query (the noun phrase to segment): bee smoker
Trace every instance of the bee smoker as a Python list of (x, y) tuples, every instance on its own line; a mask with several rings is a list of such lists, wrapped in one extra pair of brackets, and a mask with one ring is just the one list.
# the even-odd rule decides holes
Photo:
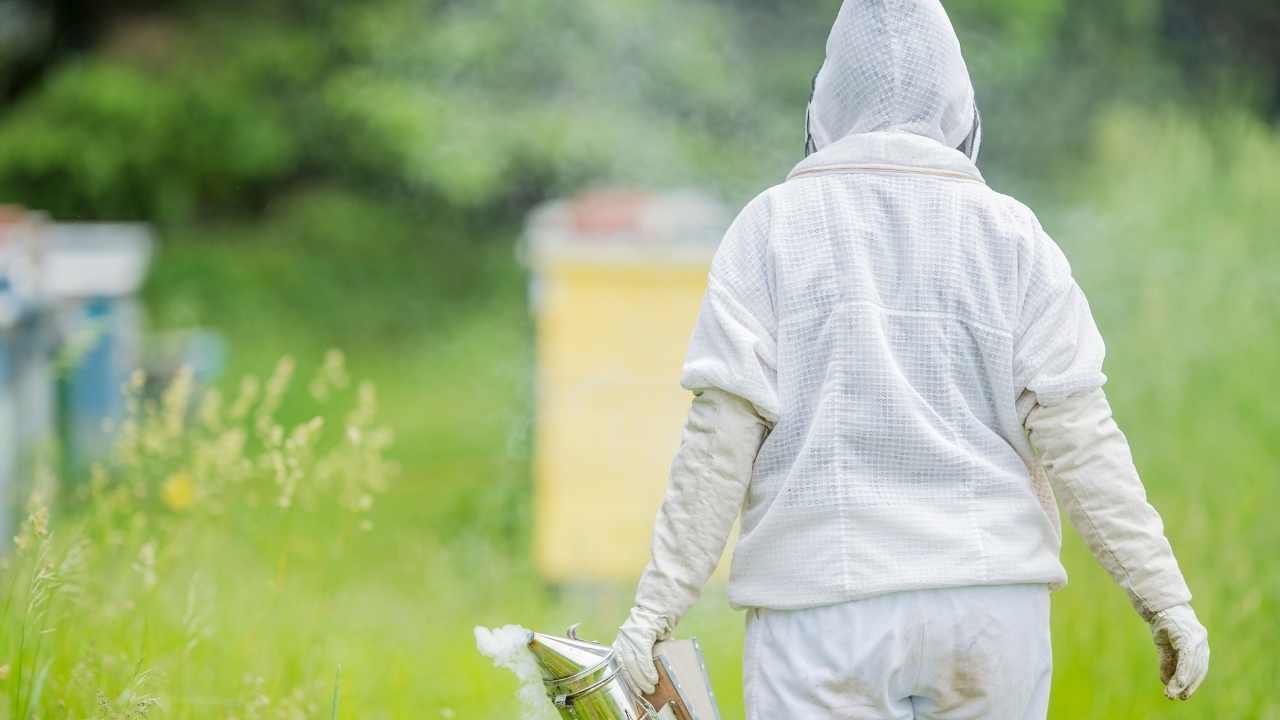
[(694, 640), (663, 642), (655, 649), (655, 662), (661, 679), (653, 695), (645, 697), (634, 696), (620, 675), (621, 666), (610, 647), (577, 638), (576, 625), (568, 629), (567, 637), (556, 637), (533, 632), (529, 634), (528, 647), (536, 659), (543, 675), (545, 688), (554, 705), (564, 720), (720, 720), (708, 682), (700, 649)]

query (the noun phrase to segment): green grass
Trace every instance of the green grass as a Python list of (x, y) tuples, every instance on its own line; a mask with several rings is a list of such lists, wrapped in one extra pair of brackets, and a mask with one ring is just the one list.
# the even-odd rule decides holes
[[(81, 592), (58, 594), (46, 609), (27, 610), (20, 581), (3, 618), (5, 717), (465, 718), (503, 720), (515, 718), (514, 680), (474, 652), (471, 627), (515, 622), (553, 632), (582, 620), (584, 635), (607, 641), (627, 610), (630, 587), (563, 590), (544, 584), (529, 564), (532, 327), (524, 305), (523, 278), (500, 231), (459, 239), (468, 230), (395, 214), (344, 192), (305, 195), (258, 229), (195, 232), (161, 254), (147, 295), (159, 326), (204, 323), (225, 332), (233, 346), (228, 378), (251, 372), (265, 377), (282, 353), (297, 357), (299, 380), (277, 414), (286, 426), (322, 412), (338, 427), (350, 399), (320, 405), (306, 396), (305, 382), (328, 346), (343, 346), (352, 378), (371, 380), (379, 389), (380, 419), (397, 432), (390, 455), (401, 473), (367, 514), (351, 512), (318, 484), (311, 500), (284, 511), (272, 505), (270, 480), (227, 494), (226, 512), (213, 512), (206, 499), (179, 513), (154, 499), (170, 468), (190, 462), (182, 449), (147, 471), (148, 498), (130, 498), (101, 524), (83, 503), (55, 505), (51, 551), (56, 557), (77, 533), (88, 538), (82, 569), (67, 569)], [(1210, 631), (1214, 657), (1210, 678), (1193, 702), (1177, 705), (1162, 698), (1147, 628), (1069, 530), (1064, 554), (1072, 584), (1054, 596), (1054, 718), (1278, 718), (1280, 598), (1280, 525), (1272, 518), (1280, 499), (1280, 410), (1268, 386), (1280, 360), (1280, 252), (1273, 241), (1280, 222), (1280, 137), (1250, 121), (1229, 119), (1208, 127), (1166, 113), (1119, 113), (1101, 123), (1096, 158), (1044, 220), (1073, 261), (1110, 345), (1110, 394)], [(739, 670), (742, 621), (714, 588), (680, 628), (704, 641), (725, 718), (742, 717)], [(25, 550), (6, 572), (6, 581), (21, 580), (38, 565)], [(450, 249), (398, 257), (417, 242)], [(340, 235), (352, 224), (377, 230), (354, 240)], [(455, 278), (440, 266), (452, 257), (462, 266)]]

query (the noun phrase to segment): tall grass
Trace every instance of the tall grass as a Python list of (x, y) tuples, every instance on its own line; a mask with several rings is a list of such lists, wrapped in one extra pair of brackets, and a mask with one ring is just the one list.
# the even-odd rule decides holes
[(143, 396), (144, 378), (138, 374), (127, 387), (129, 414), (117, 431), (118, 440), (112, 462), (95, 467), (89, 482), (69, 487), (45, 480), (32, 494), (31, 509), (2, 572), (5, 594), (0, 622), (1, 682), (9, 701), (3, 716), (123, 718), (163, 717), (313, 717), (324, 704), (320, 690), (330, 688), (337, 660), (316, 651), (316, 641), (290, 643), (300, 628), (289, 616), (308, 617), (312, 592), (341, 579), (328, 571), (357, 560), (351, 551), (374, 526), (369, 518), (375, 497), (386, 491), (397, 471), (385, 454), (392, 436), (377, 420), (377, 399), (372, 385), (349, 381), (341, 354), (330, 353), (306, 386), (318, 415), (287, 425), (278, 412), (292, 384), (294, 361), (284, 358), (264, 382), (247, 376), (231, 398), (212, 390), (197, 395), (190, 372), (181, 372), (157, 399)]

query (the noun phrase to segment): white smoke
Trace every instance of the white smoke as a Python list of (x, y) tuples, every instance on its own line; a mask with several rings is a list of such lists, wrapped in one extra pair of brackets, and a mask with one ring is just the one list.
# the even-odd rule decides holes
[(474, 631), (478, 651), (492, 660), (496, 666), (509, 670), (515, 674), (520, 682), (518, 697), (523, 708), (521, 720), (552, 720), (558, 717), (546, 694), (536, 659), (528, 649), (530, 631), (517, 625), (509, 625), (501, 628), (491, 629), (477, 626)]

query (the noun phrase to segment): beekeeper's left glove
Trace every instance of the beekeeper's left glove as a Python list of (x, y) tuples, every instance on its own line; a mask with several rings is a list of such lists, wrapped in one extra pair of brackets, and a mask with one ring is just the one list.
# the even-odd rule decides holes
[(1207, 674), (1209, 665), (1208, 633), (1189, 604), (1183, 604), (1156, 613), (1151, 622), (1152, 634), (1160, 656), (1161, 676), (1167, 698), (1186, 700), (1197, 690)]
[(650, 694), (658, 680), (653, 658), (654, 642), (666, 638), (697, 599), (719, 561), (745, 498), (757, 454), (770, 426), (751, 403), (735, 395), (716, 389), (706, 389), (695, 394), (679, 449), (673, 462), (667, 493), (656, 517), (652, 538), (652, 557), (637, 586), (635, 605), (613, 645), (631, 689)]

